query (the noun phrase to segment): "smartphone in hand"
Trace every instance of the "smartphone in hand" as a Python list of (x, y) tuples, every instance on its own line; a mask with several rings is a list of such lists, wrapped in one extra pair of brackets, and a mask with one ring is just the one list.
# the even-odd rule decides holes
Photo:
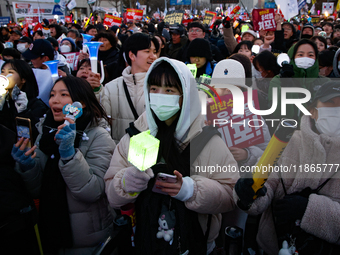
[(27, 144), (27, 148), (31, 148), (32, 146), (32, 133), (31, 124), (31, 120), (27, 118), (16, 117), (16, 122), (17, 136), (19, 141), (23, 136), (25, 138), (23, 139), (29, 138), (29, 143)]
[(160, 182), (175, 183), (177, 181), (177, 177), (175, 175), (171, 175), (163, 173), (158, 173), (156, 179), (154, 186), (152, 190), (154, 192), (166, 195), (169, 195), (161, 190), (164, 187), (156, 185), (156, 182)]

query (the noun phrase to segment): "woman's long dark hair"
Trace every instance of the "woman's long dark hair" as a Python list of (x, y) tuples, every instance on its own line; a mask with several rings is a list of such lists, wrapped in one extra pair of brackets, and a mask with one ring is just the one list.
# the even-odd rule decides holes
[(64, 82), (70, 94), (72, 101), (75, 102), (77, 101), (82, 103), (86, 106), (83, 110), (83, 114), (85, 118), (89, 117), (91, 120), (90, 124), (98, 124), (100, 119), (103, 118), (111, 125), (111, 118), (110, 120), (105, 111), (98, 101), (96, 97), (90, 84), (86, 80), (79, 78), (71, 76), (67, 76), (59, 79), (55, 82), (55, 84), (60, 81)]
[[(189, 175), (190, 168), (189, 161), (190, 153), (183, 155), (182, 150), (183, 150), (181, 142), (175, 138), (175, 133), (180, 114), (169, 127), (165, 122), (158, 119), (158, 118), (151, 109), (155, 121), (158, 127), (158, 131), (156, 136), (160, 141), (159, 156), (163, 157), (167, 164), (167, 168), (171, 173), (176, 169), (184, 175)], [(164, 85), (168, 87), (176, 87), (180, 92), (182, 94), (183, 89), (178, 75), (172, 66), (168, 62), (164, 61), (157, 66), (152, 70), (148, 78), (148, 86), (153, 85), (160, 86)]]
[(21, 79), (25, 79), (26, 82), (22, 85), (21, 91), (25, 92), (28, 100), (35, 98), (39, 95), (39, 90), (37, 82), (34, 73), (32, 69), (24, 60), (12, 59), (13, 60), (8, 60), (2, 65), (2, 69), (5, 65), (10, 64), (13, 69), (18, 73)]

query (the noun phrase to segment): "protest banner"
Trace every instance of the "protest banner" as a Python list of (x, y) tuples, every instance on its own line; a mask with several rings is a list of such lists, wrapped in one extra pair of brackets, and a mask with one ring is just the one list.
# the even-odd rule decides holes
[(270, 31), (274, 31), (276, 30), (275, 13), (274, 9), (254, 9), (252, 13), (253, 21), (253, 27), (255, 31), (263, 30)]
[(193, 21), (193, 19), (183, 19), (182, 23), (185, 27), (189, 26), (187, 25)]
[(184, 11), (182, 10), (177, 10), (169, 12), (168, 13), (164, 18), (164, 22), (169, 24), (170, 25), (180, 24), (182, 23)]
[(66, 62), (67, 62), (72, 70), (73, 71), (77, 71), (78, 60), (79, 52), (71, 52), (69, 53), (63, 53), (63, 54), (66, 58)]
[(143, 10), (135, 9), (133, 9), (127, 8), (126, 16), (127, 22), (129, 21), (138, 20), (142, 20), (143, 16)]
[(72, 23), (72, 17), (70, 16), (65, 16), (65, 22), (68, 23)]
[[(261, 120), (261, 116), (253, 114), (249, 109), (247, 99), (247, 92), (244, 92), (245, 108), (244, 115), (233, 115), (232, 111), (233, 107), (233, 98), (232, 94), (220, 96), (222, 103), (215, 104), (212, 99), (208, 101), (207, 110), (207, 118), (212, 124), (216, 123), (218, 130), (221, 134), (223, 139), (226, 143), (228, 147), (232, 147), (243, 148), (259, 144), (264, 142), (264, 135), (262, 126), (265, 122)], [(260, 109), (258, 100), (257, 91), (253, 89), (253, 104), (256, 109)], [(218, 99), (215, 100), (218, 102)]]
[(215, 21), (216, 19), (216, 14), (217, 16), (216, 12), (208, 11), (206, 11), (205, 14), (203, 21), (203, 24), (205, 24), (209, 27), (211, 28), (211, 27)]
[(103, 24), (108, 26), (109, 27), (116, 26), (120, 26), (122, 21), (122, 18), (107, 14), (106, 14), (104, 18), (104, 22)]

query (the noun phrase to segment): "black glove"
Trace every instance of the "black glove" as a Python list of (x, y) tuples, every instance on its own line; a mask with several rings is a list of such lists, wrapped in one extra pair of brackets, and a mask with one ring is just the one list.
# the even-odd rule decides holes
[(293, 66), (289, 64), (283, 64), (281, 69), (280, 72), (280, 76), (283, 78), (291, 77), (294, 76), (295, 73), (294, 72)]
[(276, 218), (276, 222), (279, 224), (285, 224), (299, 219), (301, 220), (305, 212), (308, 202), (308, 198), (299, 195), (295, 195), (291, 194), (292, 195), (286, 195), (283, 199), (279, 200), (274, 203), (273, 213)]
[[(240, 178), (237, 182), (234, 188), (239, 198), (237, 205), (240, 209), (244, 210), (248, 210), (251, 206), (254, 200), (255, 193), (253, 189), (252, 190), (252, 185), (255, 183), (250, 172), (249, 175), (247, 173), (246, 178)], [(257, 197), (258, 196), (263, 196), (266, 194), (267, 188), (264, 186), (256, 192)]]
[(223, 19), (222, 23), (225, 28), (230, 28), (231, 27), (230, 20), (229, 21), (227, 16)]

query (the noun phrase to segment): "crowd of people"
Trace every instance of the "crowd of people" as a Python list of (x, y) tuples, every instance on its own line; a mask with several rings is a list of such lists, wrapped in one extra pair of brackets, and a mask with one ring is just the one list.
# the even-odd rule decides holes
[[(44, 20), (44, 29), (49, 31), (48, 36), (41, 30), (29, 32), (24, 37), (20, 26), (0, 27), (1, 74), (9, 81), (4, 94), (0, 96), (0, 148), (1, 168), (0, 250), (8, 254), (92, 254), (113, 232), (113, 221), (123, 206), (133, 204), (136, 220), (133, 243), (133, 254), (226, 254), (225, 226), (235, 226), (244, 231), (242, 254), (302, 254), (340, 254), (340, 198), (338, 173), (340, 145), (340, 82), (333, 78), (340, 78), (340, 20), (326, 19), (314, 24), (306, 20), (286, 22), (280, 14), (275, 14), (276, 31), (254, 31), (252, 21), (217, 20), (210, 29), (198, 17), (186, 26), (179, 24), (170, 25), (161, 21), (142, 22), (132, 21), (108, 28), (99, 23), (86, 25), (53, 23)], [(298, 127), (276, 164), (280, 166), (292, 166), (296, 171), (271, 173), (262, 188), (255, 193), (253, 175), (238, 170), (246, 166), (255, 166), (267, 147), (277, 127), (262, 121), (263, 142), (241, 148), (228, 146), (212, 123), (201, 113), (202, 99), (196, 83), (202, 76), (211, 78), (212, 91), (221, 96), (233, 93), (225, 85), (234, 85), (245, 92), (249, 87), (257, 91), (259, 110), (272, 109), (274, 100), (278, 107), (268, 116), (274, 119), (295, 119)], [(155, 164), (143, 171), (130, 162), (130, 138), (147, 130), (159, 141), (158, 155)], [(281, 96), (283, 88), (302, 88), (309, 91), (311, 99), (303, 104), (312, 115), (306, 115), (294, 104), (287, 105), (286, 114), (282, 116)], [(97, 63), (92, 60), (84, 47), (82, 34), (92, 35), (92, 41), (101, 42)], [(18, 118), (29, 119), (31, 132), (30, 138), (17, 137)], [(65, 105), (76, 105), (81, 104), (81, 115), (74, 119), (65, 113)], [(58, 79), (53, 79), (45, 61), (58, 60)], [(204, 166), (227, 166), (238, 171), (197, 171)], [(289, 92), (286, 99), (301, 100), (302, 94)], [(67, 61), (67, 53), (77, 53), (74, 64)], [(278, 56), (286, 52), (289, 60), (278, 64)], [(159, 174), (165, 174), (174, 181), (162, 182)], [(193, 73), (188, 65), (196, 65)], [(288, 253), (280, 253), (286, 248)]]

